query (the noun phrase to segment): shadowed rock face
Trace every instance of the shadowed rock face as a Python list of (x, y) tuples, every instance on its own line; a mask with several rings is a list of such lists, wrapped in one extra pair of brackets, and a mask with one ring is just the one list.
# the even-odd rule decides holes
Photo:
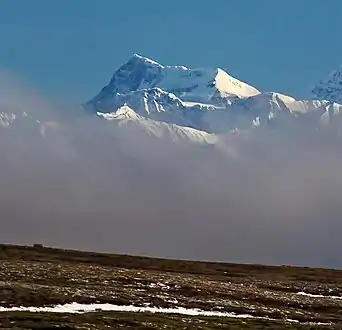
[(134, 55), (129, 61), (118, 69), (115, 73), (106, 87), (104, 91), (109, 92), (112, 94), (118, 93), (123, 94), (139, 89), (142, 83), (148, 83), (151, 87), (156, 86), (163, 76), (162, 71), (163, 67), (153, 62), (147, 62), (142, 58), (138, 56)]
[(315, 98), (322, 100), (326, 100), (331, 102), (342, 103), (342, 65), (329, 74), (328, 77), (320, 81), (314, 88), (312, 92)]

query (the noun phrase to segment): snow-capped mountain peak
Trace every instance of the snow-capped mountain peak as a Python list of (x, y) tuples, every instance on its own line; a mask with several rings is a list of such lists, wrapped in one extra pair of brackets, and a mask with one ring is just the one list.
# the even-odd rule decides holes
[(109, 120), (118, 119), (129, 119), (134, 120), (138, 119), (143, 119), (143, 117), (139, 116), (135, 111), (128, 106), (126, 105), (123, 106), (118, 109), (118, 110), (112, 113), (105, 113), (97, 112), (97, 115), (104, 118), (105, 119)]
[(216, 70), (215, 81), (214, 79), (216, 88), (220, 91), (227, 96), (237, 96), (240, 98), (248, 97), (260, 94), (260, 92), (255, 88), (231, 76), (226, 72), (219, 68)]
[(130, 59), (115, 72), (107, 86), (102, 89), (99, 94), (88, 103), (96, 108), (105, 101), (108, 103), (108, 100), (118, 94), (126, 94), (130, 92), (144, 89), (159, 88), (175, 95), (184, 101), (207, 103), (215, 103), (219, 100), (226, 99), (229, 103), (229, 99), (249, 97), (260, 93), (257, 89), (231, 76), (223, 70), (218, 68), (214, 69), (191, 69), (184, 66), (165, 66), (160, 64), (155, 61), (137, 54), (134, 54)]
[(312, 92), (315, 98), (322, 100), (326, 100), (331, 102), (342, 103), (342, 65), (335, 70), (330, 73), (327, 78), (322, 80), (313, 88)]
[(157, 66), (163, 68), (165, 67), (163, 66), (157, 62), (151, 59), (140, 55), (136, 53), (134, 53), (128, 62), (139, 62), (143, 63), (147, 65)]
[(168, 68), (176, 68), (182, 70), (189, 70), (189, 68), (185, 66), (176, 66), (178, 65), (172, 66), (165, 66), (149, 58), (136, 53), (134, 53), (128, 62), (138, 62), (143, 63), (146, 65), (148, 65), (158, 67), (163, 69)]

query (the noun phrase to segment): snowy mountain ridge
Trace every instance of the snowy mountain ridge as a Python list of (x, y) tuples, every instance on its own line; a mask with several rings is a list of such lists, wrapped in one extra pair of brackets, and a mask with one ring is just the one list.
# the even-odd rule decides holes
[(330, 75), (325, 85), (325, 93), (317, 94), (317, 99), (307, 100), (297, 100), (290, 96), (274, 92), (263, 92), (250, 85), (237, 79), (220, 69), (191, 69), (185, 66), (164, 66), (155, 61), (135, 53), (130, 59), (115, 72), (110, 81), (86, 106), (93, 112), (114, 113), (123, 106), (127, 106), (142, 118), (202, 130), (211, 133), (223, 133), (236, 129), (249, 129), (275, 122), (279, 124), (286, 124), (300, 118), (301, 122), (306, 120), (316, 127), (330, 124), (341, 112), (341, 105), (335, 101), (341, 101), (338, 97), (340, 85), (342, 91), (342, 70)]
[(132, 109), (125, 104), (113, 113), (104, 113), (98, 112), (97, 115), (102, 118), (115, 124), (120, 128), (121, 127), (127, 130), (131, 128), (135, 129), (139, 129), (144, 132), (153, 137), (162, 138), (175, 142), (188, 142), (200, 144), (214, 144), (216, 140), (216, 136), (203, 131), (174, 124), (170, 124), (163, 122), (141, 117)]

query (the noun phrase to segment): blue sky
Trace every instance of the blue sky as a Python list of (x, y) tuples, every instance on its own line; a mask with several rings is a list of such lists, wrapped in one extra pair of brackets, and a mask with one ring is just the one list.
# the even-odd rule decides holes
[(134, 53), (139, 53), (164, 64), (180, 64), (192, 67), (221, 67), (233, 75), (265, 91), (277, 91), (301, 97), (307, 96), (311, 85), (342, 63), (341, 20), (342, 0), (247, 0), (213, 0), (209, 1), (181, 0), (165, 1), (157, 0), (0, 0), (0, 69), (4, 68), (20, 76), (50, 99), (65, 103), (82, 102), (90, 98), (102, 88), (114, 71)]

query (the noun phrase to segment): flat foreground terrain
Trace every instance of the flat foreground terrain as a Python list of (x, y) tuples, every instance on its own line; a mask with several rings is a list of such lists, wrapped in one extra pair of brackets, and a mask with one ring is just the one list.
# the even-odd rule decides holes
[[(0, 245), (0, 306), (4, 309), (0, 314), (0, 329), (175, 329), (342, 329), (342, 271), (334, 270), (287, 267), (280, 267), (168, 260), (122, 255), (102, 254), (54, 249), (37, 246), (27, 247)], [(30, 307), (52, 306), (71, 303), (90, 304), (111, 304), (117, 306), (132, 306), (174, 310), (215, 312), (213, 316), (185, 315), (173, 313), (127, 312), (97, 310), (92, 312), (78, 313), (31, 312), (25, 311), (8, 311), (9, 308), (23, 306)], [(214, 315), (220, 311), (221, 315), (231, 313), (230, 317)]]

